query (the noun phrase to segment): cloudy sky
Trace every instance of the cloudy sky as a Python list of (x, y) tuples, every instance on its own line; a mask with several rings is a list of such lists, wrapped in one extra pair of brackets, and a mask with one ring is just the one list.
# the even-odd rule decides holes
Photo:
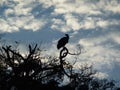
[(79, 44), (82, 46), (83, 50), (82, 54), (78, 57), (77, 64), (88, 63), (90, 63), (94, 65), (95, 69), (96, 69), (101, 72), (100, 75), (102, 77), (108, 77), (108, 78), (120, 80), (120, 76), (119, 78), (120, 72), (120, 0), (0, 0), (0, 33), (4, 33), (5, 35), (3, 38), (10, 42), (17, 40), (23, 43), (37, 42), (38, 43), (42, 42), (52, 55), (55, 51), (57, 52), (56, 46), (58, 39), (59, 39), (64, 36), (65, 33), (68, 33), (70, 36), (70, 40), (68, 45), (67, 43), (67, 47), (72, 51)]

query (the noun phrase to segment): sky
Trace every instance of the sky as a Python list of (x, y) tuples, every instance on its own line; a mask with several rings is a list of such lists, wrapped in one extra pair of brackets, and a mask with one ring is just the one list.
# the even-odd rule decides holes
[[(24, 44), (33, 42), (36, 43), (42, 43), (45, 48), (49, 51), (49, 54), (56, 55), (58, 55), (59, 51), (56, 48), (57, 41), (62, 37), (63, 37), (65, 33), (69, 34), (70, 38), (69, 42), (66, 46), (71, 52), (77, 50), (76, 45), (80, 45), (82, 49), (82, 54), (77, 57), (78, 59), (77, 60), (76, 67), (85, 63), (92, 64), (96, 70), (97, 69), (100, 72), (99, 75), (102, 78), (107, 78), (105, 77), (112, 79), (120, 80), (120, 76), (119, 78), (120, 72), (120, 0), (0, 0), (0, 34), (4, 34), (3, 39), (4, 39), (9, 43), (16, 41), (20, 41), (21, 43), (21, 48), (24, 49)], [(71, 61), (74, 59), (69, 59), (74, 56), (68, 56), (69, 60)]]

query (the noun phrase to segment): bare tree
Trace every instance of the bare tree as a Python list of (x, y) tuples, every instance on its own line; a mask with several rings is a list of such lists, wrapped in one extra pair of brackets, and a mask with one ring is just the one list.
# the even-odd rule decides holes
[[(68, 56), (66, 55), (79, 55), (81, 54), (81, 50), (79, 47), (79, 52), (75, 53), (73, 53), (69, 52), (68, 48), (64, 46), (60, 51), (59, 57), (53, 57), (51, 56), (47, 57), (43, 57), (41, 54), (42, 51), (40, 47), (39, 48), (37, 44), (33, 45), (28, 45), (28, 52), (27, 54), (23, 56), (21, 52), (16, 48), (15, 47), (10, 45), (8, 46), (4, 46), (0, 47), (0, 90), (9, 90), (12, 88), (16, 88), (19, 90), (35, 90), (44, 89), (49, 90), (50, 88), (53, 90), (67, 90), (65, 89), (74, 90), (106, 90), (107, 88), (111, 88), (111, 90), (112, 90), (115, 85), (114, 86), (114, 82), (102, 81), (101, 82), (98, 78), (98, 81), (94, 79), (94, 74), (96, 74), (96, 71), (94, 70), (92, 65), (90, 66), (86, 64), (87, 65), (82, 65), (77, 71), (79, 72), (76, 72), (73, 66), (74, 65), (64, 59)], [(59, 88), (58, 84), (61, 83), (64, 79), (65, 74), (69, 79), (71, 81), (67, 85), (60, 87)], [(45, 62), (45, 59), (47, 59), (49, 60)]]

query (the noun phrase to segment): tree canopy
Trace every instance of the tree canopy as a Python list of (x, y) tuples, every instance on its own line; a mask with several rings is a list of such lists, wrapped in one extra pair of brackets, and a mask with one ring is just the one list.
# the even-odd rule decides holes
[[(76, 53), (71, 53), (68, 48), (64, 46), (60, 51), (58, 57), (48, 56), (49, 57), (43, 56), (41, 54), (42, 50), (39, 46), (38, 48), (38, 44), (34, 44), (36, 45), (28, 45), (28, 53), (25, 55), (22, 54), (17, 47), (9, 45), (5, 45), (0, 47), (0, 90), (45, 90), (43, 89), (47, 90), (51, 89), (52, 90), (87, 90), (107, 90), (109, 87), (111, 90), (115, 90), (115, 82), (114, 80), (110, 80), (110, 81), (106, 79), (104, 80), (99, 80), (99, 79), (95, 77), (96, 71), (97, 70), (94, 70), (92, 65), (83, 65), (76, 71), (74, 68), (74, 64), (72, 64), (66, 60), (67, 55), (76, 55), (81, 54), (81, 49)], [(61, 85), (65, 79), (65, 75), (69, 80), (70, 81), (66, 84)]]

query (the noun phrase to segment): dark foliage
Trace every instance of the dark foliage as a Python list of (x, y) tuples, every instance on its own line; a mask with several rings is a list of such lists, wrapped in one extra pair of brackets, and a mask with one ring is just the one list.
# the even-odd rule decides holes
[[(37, 44), (33, 46), (31, 45), (28, 46), (28, 52), (27, 54), (23, 56), (19, 51), (19, 49), (18, 49), (13, 46), (2, 46), (0, 49), (0, 90), (107, 90), (107, 88), (111, 88), (111, 90), (113, 90), (113, 89), (115, 85), (114, 81), (110, 81), (104, 80), (95, 79), (94, 74), (96, 74), (96, 71), (92, 69), (94, 68), (92, 66), (84, 65), (80, 67), (78, 73), (77, 73), (71, 64), (65, 60), (65, 58), (68, 54), (73, 55), (77, 55), (81, 53), (81, 52), (74, 54), (70, 53), (68, 49), (65, 47), (62, 48), (60, 52), (59, 58), (55, 57), (50, 57), (52, 56), (47, 57), (43, 57), (41, 54), (42, 50), (39, 48)], [(64, 79), (65, 74), (69, 78), (69, 82), (67, 85), (59, 86), (62, 82)]]

